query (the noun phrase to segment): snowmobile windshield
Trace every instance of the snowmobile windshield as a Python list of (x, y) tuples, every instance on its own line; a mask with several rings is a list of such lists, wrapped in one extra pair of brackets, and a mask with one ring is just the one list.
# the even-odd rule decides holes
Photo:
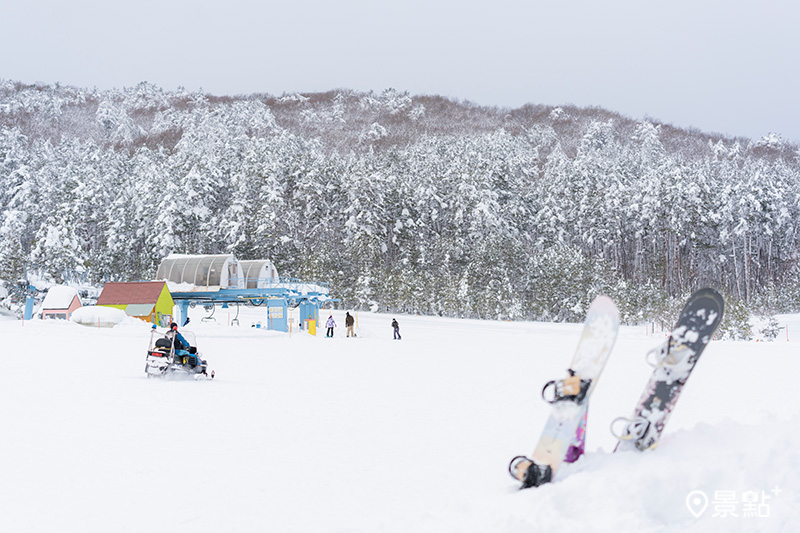
[(186, 330), (180, 330), (181, 329), (178, 330), (181, 334), (191, 346), (196, 346), (196, 337), (194, 333), (190, 331)]

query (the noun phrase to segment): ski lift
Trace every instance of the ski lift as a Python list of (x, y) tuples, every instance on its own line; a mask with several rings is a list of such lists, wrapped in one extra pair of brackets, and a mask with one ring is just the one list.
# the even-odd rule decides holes
[(205, 304), (203, 307), (208, 314), (201, 319), (201, 322), (212, 322), (210, 321), (216, 322), (214, 315), (216, 308), (215, 304)]
[(238, 314), (239, 316), (239, 304), (240, 303), (236, 302), (236, 313), (235, 317), (231, 320), (231, 325), (239, 325)]

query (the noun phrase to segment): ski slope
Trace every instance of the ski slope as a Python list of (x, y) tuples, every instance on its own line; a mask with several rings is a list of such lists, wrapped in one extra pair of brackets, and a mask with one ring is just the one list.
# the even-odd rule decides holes
[[(624, 326), (590, 404), (586, 456), (562, 468), (555, 483), (521, 492), (505, 470), (512, 456), (531, 453), (549, 412), (538, 396), (543, 383), (564, 374), (582, 325), (466, 320), (398, 315), (403, 341), (393, 341), (389, 315), (358, 313), (358, 339), (345, 339), (344, 312), (333, 311), (339, 327), (333, 340), (296, 331), (290, 335), (249, 326), (264, 319), (264, 309), (243, 309), (238, 327), (226, 325), (231, 315), (218, 314), (219, 323), (202, 323), (200, 307), (189, 311), (200, 349), (218, 378), (208, 382), (169, 382), (146, 379), (143, 369), (150, 328), (137, 320), (102, 329), (65, 322), (0, 320), (4, 379), (0, 389), (0, 531), (340, 532), (729, 531), (794, 531), (800, 523), (800, 404), (795, 393), (800, 372), (800, 316), (779, 317), (790, 331), (774, 342), (713, 342), (706, 350), (685, 389), (658, 448), (652, 452), (611, 454), (615, 443), (607, 427), (614, 417), (630, 415), (651, 371), (643, 354), (662, 340), (664, 333), (648, 335), (645, 327)], [(686, 505), (687, 496), (695, 490), (707, 494), (708, 505), (697, 518)], [(746, 516), (757, 493), (757, 516)]]

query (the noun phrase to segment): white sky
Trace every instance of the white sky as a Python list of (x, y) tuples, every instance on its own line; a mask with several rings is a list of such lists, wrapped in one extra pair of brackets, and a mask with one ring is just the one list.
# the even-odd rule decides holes
[(517, 107), (528, 104), (599, 106), (638, 119), (648, 117), (678, 126), (753, 138), (775, 131), (789, 141), (800, 142), (800, 2), (793, 0), (494, 0), (482, 2), (474, 0), (293, 0), (277, 2), (266, 0), (9, 0), (0, 5), (0, 78), (102, 89), (129, 87), (145, 80), (170, 91), (180, 87), (217, 94), (312, 92), (341, 88), (379, 92), (389, 87), (415, 94), (436, 94), (486, 105)]

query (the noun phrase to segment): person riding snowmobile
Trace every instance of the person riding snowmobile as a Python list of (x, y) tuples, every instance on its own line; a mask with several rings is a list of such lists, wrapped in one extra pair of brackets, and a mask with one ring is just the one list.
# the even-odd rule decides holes
[(198, 362), (197, 358), (192, 354), (191, 345), (179, 331), (177, 323), (174, 322), (170, 324), (170, 330), (165, 335), (168, 340), (172, 343), (174, 343), (174, 351), (175, 355), (182, 359), (182, 358), (186, 357), (191, 367), (195, 367)]
[(151, 330), (151, 335), (145, 367), (145, 372), (148, 377), (165, 377), (172, 379), (186, 377), (213, 379), (216, 373), (212, 370), (208, 370), (207, 361), (203, 360), (196, 346), (192, 345), (195, 341), (193, 333), (187, 331), (186, 336), (180, 333), (176, 323), (172, 323), (167, 331), (154, 342), (154, 337), (158, 332), (155, 324)]

